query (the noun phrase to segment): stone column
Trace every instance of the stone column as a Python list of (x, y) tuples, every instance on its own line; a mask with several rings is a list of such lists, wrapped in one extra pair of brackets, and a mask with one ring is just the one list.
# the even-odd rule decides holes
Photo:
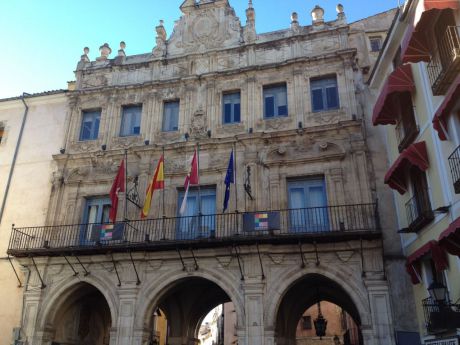
[(263, 296), (264, 284), (258, 279), (252, 279), (245, 282), (243, 285), (245, 303), (246, 319), (246, 345), (266, 345), (264, 339)]
[(134, 333), (134, 325), (135, 309), (137, 292), (137, 288), (125, 288), (119, 290), (119, 313), (118, 320), (112, 320), (113, 323), (116, 323), (118, 336), (116, 337), (117, 341), (113, 343), (111, 338), (111, 345), (114, 344), (119, 345), (131, 344), (133, 339)]

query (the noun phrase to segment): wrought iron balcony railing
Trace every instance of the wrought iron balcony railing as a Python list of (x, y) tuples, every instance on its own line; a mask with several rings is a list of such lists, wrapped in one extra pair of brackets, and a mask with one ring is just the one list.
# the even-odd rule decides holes
[(459, 145), (448, 158), (448, 160), (452, 177), (455, 193), (458, 194), (460, 193), (460, 147)]
[(430, 298), (427, 298), (422, 301), (427, 331), (430, 333), (440, 333), (453, 330), (460, 328), (460, 304), (455, 304), (448, 301), (444, 302), (440, 304)]
[(414, 232), (418, 231), (434, 219), (434, 213), (431, 207), (429, 199), (427, 190), (422, 190), (412, 197), (405, 205), (409, 232)]
[(164, 218), (118, 222), (114, 224), (83, 224), (17, 228), (13, 228), (9, 244), (8, 253), (15, 256), (40, 255), (50, 255), (69, 252), (82, 252), (89, 254), (111, 250), (151, 250), (174, 249), (181, 245), (197, 244), (202, 247), (210, 247), (250, 241), (277, 243), (297, 242), (301, 237), (314, 238), (319, 241), (333, 241), (358, 237), (379, 235), (380, 231), (379, 217), (376, 203), (360, 204), (271, 211), (201, 215), (185, 217)]
[(433, 92), (434, 95), (441, 95), (445, 94), (449, 87), (460, 71), (460, 27), (456, 26), (449, 26), (443, 36), (437, 43), (437, 51), (432, 53), (432, 58), (427, 67), (429, 77)]

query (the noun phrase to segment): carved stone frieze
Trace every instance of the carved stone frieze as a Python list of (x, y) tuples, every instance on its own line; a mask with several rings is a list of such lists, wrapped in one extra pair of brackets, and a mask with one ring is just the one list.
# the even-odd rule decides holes
[(203, 110), (197, 110), (191, 119), (191, 123), (189, 132), (192, 137), (197, 139), (201, 138), (205, 138), (207, 135), (207, 117)]

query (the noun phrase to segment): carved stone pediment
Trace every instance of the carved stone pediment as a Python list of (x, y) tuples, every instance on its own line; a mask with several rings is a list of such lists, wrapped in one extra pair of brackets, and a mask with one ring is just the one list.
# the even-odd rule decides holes
[(200, 1), (197, 5), (192, 1), (186, 1), (182, 4), (181, 9), (184, 14), (176, 23), (174, 30), (168, 42), (168, 55), (178, 55), (220, 48), (224, 48), (237, 46), (241, 43), (242, 28), (240, 22), (233, 9), (226, 0), (217, 0), (209, 1)]
[(191, 120), (190, 133), (190, 135), (194, 138), (205, 138), (207, 135), (207, 117), (203, 110), (200, 110), (196, 111)]

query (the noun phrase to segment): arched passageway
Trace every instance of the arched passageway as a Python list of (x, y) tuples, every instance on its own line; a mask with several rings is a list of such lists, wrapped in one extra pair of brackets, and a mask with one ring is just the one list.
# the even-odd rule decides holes
[[(181, 279), (170, 285), (165, 290), (154, 307), (151, 317), (152, 338), (154, 343), (173, 345), (184, 345), (199, 344), (199, 336), (200, 328), (207, 314), (216, 307), (232, 301), (225, 291), (216, 284), (204, 278), (191, 277)], [(162, 322), (162, 317), (167, 322)], [(160, 313), (161, 318), (157, 318)]]
[[(362, 337), (360, 329), (361, 319), (357, 309), (352, 300), (343, 288), (338, 284), (330, 279), (318, 274), (310, 274), (296, 281), (286, 292), (283, 297), (278, 309), (276, 323), (276, 345), (299, 345), (299, 322), (308, 310), (315, 310), (317, 303), (322, 302), (323, 307), (329, 305), (334, 305), (339, 307), (343, 312), (346, 319), (351, 322), (340, 327), (335, 327), (334, 332), (342, 328), (342, 334), (330, 334), (332, 336), (337, 335), (341, 345), (350, 337), (346, 334), (356, 334), (348, 344), (351, 345), (363, 345)], [(317, 312), (312, 312), (312, 326), (314, 331), (314, 321), (317, 317)], [(333, 312), (328, 312), (329, 316), (333, 316)]]
[(105, 298), (99, 290), (90, 284), (84, 283), (79, 283), (60, 304), (52, 320), (49, 322), (53, 329), (53, 343), (57, 344), (76, 345), (108, 345), (110, 341), (110, 330), (112, 323), (109, 306)]

